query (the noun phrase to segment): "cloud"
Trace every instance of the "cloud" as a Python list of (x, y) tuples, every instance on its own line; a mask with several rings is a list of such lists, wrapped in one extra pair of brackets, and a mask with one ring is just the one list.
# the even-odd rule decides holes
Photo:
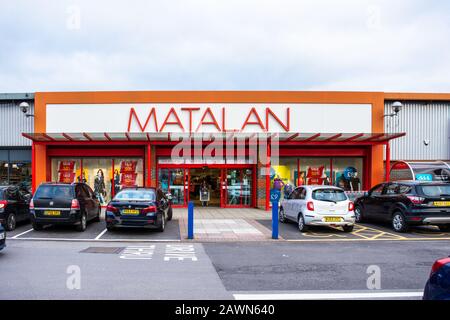
[(345, 0), (341, 1), (321, 0), (316, 1), (282, 0), (215, 1), (209, 0), (134, 1), (71, 1), (32, 0), (4, 2), (0, 6), (0, 37), (4, 50), (0, 50), (0, 92), (80, 90), (356, 90), (381, 91), (417, 91), (448, 92), (450, 87), (450, 63), (446, 53), (450, 51), (450, 23), (447, 17), (450, 7), (446, 1), (425, 1)]

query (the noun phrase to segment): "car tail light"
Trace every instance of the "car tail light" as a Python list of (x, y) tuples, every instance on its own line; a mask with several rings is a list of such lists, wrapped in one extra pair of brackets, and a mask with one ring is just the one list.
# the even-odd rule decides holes
[(111, 205), (109, 205), (106, 207), (106, 211), (111, 211), (109, 212), (117, 213), (118, 211), (119, 210), (115, 207)]
[(79, 201), (76, 199), (72, 199), (71, 205), (71, 209), (74, 210), (80, 209)]
[(314, 203), (312, 201), (308, 201), (310, 202), (307, 202), (307, 209), (310, 211), (314, 211)]
[(0, 209), (2, 209), (6, 207), (8, 203), (6, 200), (0, 200)]
[(350, 201), (348, 205), (348, 211), (354, 211), (354, 203)]
[(433, 264), (432, 268), (431, 273), (430, 275), (435, 273), (436, 272), (442, 267), (445, 265), (450, 263), (450, 257), (448, 258), (446, 258), (438, 260)]
[(143, 213), (141, 214), (154, 213), (156, 212), (156, 206), (149, 206), (147, 207), (143, 209), (142, 210), (141, 212)]
[(410, 201), (414, 204), (422, 204), (424, 202), (425, 198), (416, 196), (407, 196)]
[(35, 207), (34, 208), (34, 203), (33, 199), (31, 199), (29, 205), (29, 209), (34, 209)]

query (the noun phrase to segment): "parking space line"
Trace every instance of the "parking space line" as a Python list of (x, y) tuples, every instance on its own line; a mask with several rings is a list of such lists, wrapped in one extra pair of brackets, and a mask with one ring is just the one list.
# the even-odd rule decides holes
[(97, 237), (93, 240), (97, 240), (96, 241), (100, 239), (107, 231), (106, 227), (101, 233), (97, 235)]
[(79, 239), (75, 238), (34, 238), (28, 237), (30, 238), (11, 238), (8, 240), (25, 241), (45, 241), (68, 242), (122, 242), (131, 242), (135, 243), (144, 242), (181, 242), (181, 240), (179, 239), (116, 239), (98, 239), (98, 240), (83, 238)]
[(416, 290), (418, 291), (382, 292), (377, 291), (371, 292), (358, 292), (320, 293), (315, 292), (313, 293), (264, 293), (242, 294), (232, 294), (236, 300), (318, 300), (328, 300), (351, 299), (373, 299), (411, 298), (418, 298), (423, 296), (423, 290)]
[(9, 239), (17, 239), (18, 237), (28, 233), (34, 230), (32, 227), (31, 229), (30, 229), (26, 231), (16, 235)]

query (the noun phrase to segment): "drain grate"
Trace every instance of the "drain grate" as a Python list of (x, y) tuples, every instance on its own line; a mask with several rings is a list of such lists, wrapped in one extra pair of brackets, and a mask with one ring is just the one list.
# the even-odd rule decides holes
[(126, 248), (124, 247), (89, 247), (85, 249), (79, 252), (82, 253), (91, 253), (110, 254), (118, 254), (124, 250)]

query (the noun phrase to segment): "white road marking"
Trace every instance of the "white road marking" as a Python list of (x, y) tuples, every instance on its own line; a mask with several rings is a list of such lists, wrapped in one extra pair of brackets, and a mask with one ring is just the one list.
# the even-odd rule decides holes
[(187, 260), (194, 261), (198, 261), (198, 259), (196, 255), (194, 245), (190, 244), (167, 244), (164, 257), (164, 261), (169, 261), (173, 260), (182, 261)]
[(16, 235), (11, 238), (11, 239), (15, 239), (18, 238), (18, 237), (30, 232), (34, 230), (32, 227), (31, 229), (30, 229), (26, 231)]
[(106, 227), (94, 240), (99, 240), (107, 231)]
[(382, 299), (405, 298), (415, 298), (423, 296), (423, 291), (411, 291), (397, 292), (376, 291), (372, 292), (356, 292), (334, 293), (276, 293), (234, 294), (233, 295), (236, 300), (323, 300), (368, 299)]
[(73, 242), (94, 242), (92, 241), (99, 242), (143, 242), (141, 243), (150, 242), (181, 242), (181, 240), (179, 239), (98, 239), (98, 240), (82, 238), (78, 239), (70, 238), (33, 238), (29, 237), (31, 238), (8, 238), (8, 240), (25, 241), (50, 241)]
[(155, 245), (150, 245), (148, 246), (130, 246), (126, 247), (120, 256), (121, 259), (136, 260), (152, 260), (155, 249)]

